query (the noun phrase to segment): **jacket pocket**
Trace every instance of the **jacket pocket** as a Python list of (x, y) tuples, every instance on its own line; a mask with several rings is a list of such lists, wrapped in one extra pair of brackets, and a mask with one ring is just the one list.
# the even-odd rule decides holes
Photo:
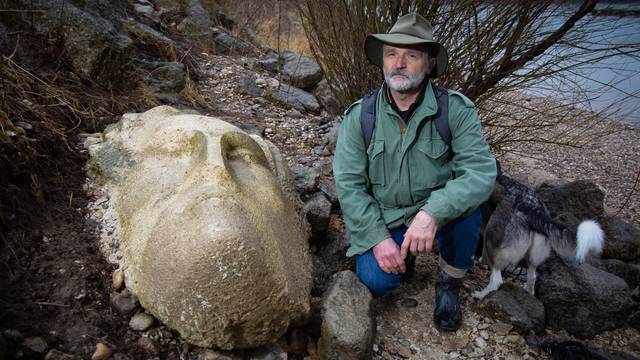
[(410, 168), (410, 179), (413, 189), (432, 189), (442, 187), (451, 177), (451, 171), (448, 164), (449, 156), (449, 148), (441, 138), (419, 138), (415, 145), (410, 157), (409, 170)]
[(385, 173), (384, 156), (384, 152), (385, 148), (383, 140), (377, 140), (369, 147), (368, 151), (368, 159), (369, 163), (368, 170), (369, 179), (372, 185), (378, 185), (385, 186)]

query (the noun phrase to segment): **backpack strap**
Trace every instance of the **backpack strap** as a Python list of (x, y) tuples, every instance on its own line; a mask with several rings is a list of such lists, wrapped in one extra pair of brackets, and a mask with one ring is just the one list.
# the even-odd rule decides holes
[(433, 88), (437, 103), (437, 111), (434, 116), (434, 120), (436, 128), (439, 134), (443, 139), (446, 144), (451, 148), (452, 136), (448, 121), (448, 90), (439, 86), (434, 85)]
[[(452, 136), (448, 121), (448, 101), (449, 97), (447, 89), (434, 85), (433, 88), (437, 103), (437, 110), (433, 120), (435, 123), (436, 129), (447, 145), (451, 148)], [(379, 89), (376, 89), (365, 96), (361, 103), (361, 114), (360, 119), (365, 145), (365, 150), (369, 147), (375, 126), (376, 111), (376, 101)]]
[(365, 146), (365, 151), (367, 150), (370, 144), (374, 129), (375, 125), (376, 111), (376, 101), (378, 92), (378, 88), (377, 90), (372, 91), (364, 97), (361, 103), (361, 114), (360, 119), (363, 135)]

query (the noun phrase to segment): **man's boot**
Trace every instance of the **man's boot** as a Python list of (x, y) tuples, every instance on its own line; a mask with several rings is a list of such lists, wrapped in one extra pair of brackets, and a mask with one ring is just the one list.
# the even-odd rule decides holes
[(460, 326), (462, 315), (460, 307), (459, 296), (460, 289), (462, 285), (463, 279), (452, 277), (441, 269), (439, 269), (436, 282), (435, 298), (434, 321), (438, 329), (442, 331), (457, 331)]

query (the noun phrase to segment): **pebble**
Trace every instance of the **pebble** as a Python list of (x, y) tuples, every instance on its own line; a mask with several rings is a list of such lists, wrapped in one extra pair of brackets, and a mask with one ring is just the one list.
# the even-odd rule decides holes
[(257, 78), (255, 81), (255, 85), (259, 87), (267, 87), (268, 85), (267, 81), (266, 80), (261, 78)]
[(123, 287), (124, 283), (124, 272), (119, 268), (114, 271), (112, 275), (112, 281), (114, 289), (119, 290)]
[(489, 333), (485, 330), (483, 330), (479, 332), (479, 334), (482, 338), (486, 340), (489, 339)]
[(148, 353), (148, 354), (155, 355), (159, 354), (159, 351), (158, 344), (154, 341), (147, 337), (140, 337), (136, 343), (136, 346), (141, 349)]
[(46, 355), (44, 359), (45, 360), (75, 360), (76, 358), (75, 356), (65, 353), (55, 349), (51, 349)]
[(120, 313), (124, 315), (131, 313), (137, 306), (137, 298), (126, 289), (119, 293), (112, 293), (110, 297), (111, 303), (114, 308)]
[(417, 307), (418, 303), (418, 302), (416, 299), (412, 298), (406, 298), (401, 300), (400, 305), (405, 308), (413, 308)]
[(402, 357), (405, 358), (410, 358), (412, 354), (412, 352), (409, 347), (405, 346), (400, 346), (397, 351), (397, 354)]
[(266, 128), (265, 131), (266, 134), (273, 134), (274, 132), (275, 131), (271, 128)]
[(476, 337), (474, 341), (477, 347), (481, 349), (483, 349), (487, 347), (487, 344), (484, 338), (480, 337)]
[(483, 330), (489, 328), (491, 325), (487, 323), (480, 323), (477, 327), (479, 330)]
[(36, 357), (40, 358), (44, 356), (47, 351), (49, 347), (46, 341), (42, 337), (37, 336), (33, 337), (30, 337), (23, 340), (19, 345), (20, 349), (26, 354), (32, 357)]
[(448, 354), (450, 359), (454, 359), (460, 357), (460, 353), (456, 352), (452, 352)]
[(501, 335), (507, 335), (513, 328), (514, 327), (510, 324), (505, 323), (501, 322), (498, 322), (492, 325), (491, 324), (491, 328), (496, 334)]
[(142, 312), (134, 315), (130, 320), (129, 324), (130, 328), (136, 331), (145, 331), (151, 327), (155, 321), (154, 317), (146, 313)]
[(102, 343), (98, 343), (96, 346), (96, 349), (94, 353), (91, 358), (91, 360), (104, 360), (110, 357), (113, 352), (113, 350), (108, 346)]

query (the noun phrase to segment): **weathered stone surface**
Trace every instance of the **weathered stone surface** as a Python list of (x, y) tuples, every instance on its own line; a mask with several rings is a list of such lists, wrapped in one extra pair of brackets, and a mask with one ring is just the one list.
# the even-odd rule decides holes
[(322, 79), (323, 73), (319, 65), (313, 60), (305, 56), (296, 54), (290, 51), (284, 51), (282, 55), (284, 62), (282, 69), (285, 81), (294, 86), (306, 90), (310, 90)]
[(322, 178), (320, 182), (319, 189), (327, 196), (333, 207), (339, 207), (339, 201), (335, 184), (334, 180), (325, 179), (327, 178)]
[(119, 243), (128, 289), (136, 295), (146, 311), (169, 327), (178, 330), (187, 341), (203, 347), (215, 346), (224, 349), (253, 347), (273, 342), (281, 336), (291, 324), (302, 320), (308, 313), (312, 274), (307, 242), (308, 227), (285, 160), (276, 147), (257, 136), (248, 135), (235, 126), (215, 118), (183, 113), (171, 107), (161, 106), (140, 114), (126, 114), (119, 123), (109, 127), (104, 134), (105, 142), (89, 147), (92, 156), (106, 146), (119, 149), (111, 154), (127, 156), (128, 161), (111, 159), (106, 164), (95, 158), (93, 167), (99, 175), (104, 173), (104, 164), (114, 176), (104, 178), (111, 208), (117, 211)]
[(262, 68), (267, 71), (275, 73), (278, 70), (279, 60), (278, 54), (272, 51), (268, 51), (264, 56), (257, 60), (257, 64)]
[(248, 76), (241, 76), (239, 85), (242, 92), (253, 97), (263, 97), (292, 108), (302, 112), (311, 112), (316, 113), (320, 111), (320, 106), (315, 97), (311, 94), (305, 91), (286, 84), (279, 84), (279, 86), (274, 88), (270, 87), (264, 88), (257, 86), (254, 79)]
[(536, 294), (545, 306), (547, 324), (552, 327), (566, 329), (570, 334), (582, 338), (590, 338), (604, 331), (618, 328), (624, 325), (634, 305), (629, 289), (624, 280), (614, 275), (600, 270), (588, 264), (578, 264), (566, 262), (556, 257), (552, 257), (539, 268), (539, 275), (536, 284)]
[(623, 262), (623, 261), (615, 259), (604, 259), (600, 260), (591, 261), (593, 266), (599, 269), (615, 275), (623, 279), (631, 289), (638, 287), (640, 284), (640, 266)]
[(330, 214), (332, 205), (323, 193), (319, 191), (304, 202), (304, 209), (307, 215), (307, 219), (311, 227), (313, 240), (320, 241), (326, 237), (327, 231), (329, 224)]
[(248, 43), (243, 41), (220, 29), (217, 29), (216, 33), (213, 39), (213, 47), (214, 51), (219, 54), (232, 55), (249, 55), (253, 54), (253, 47)]
[(319, 100), (323, 107), (329, 114), (334, 115), (340, 115), (344, 111), (343, 107), (337, 99), (333, 94), (329, 85), (325, 78), (318, 83), (313, 91), (313, 95)]
[(322, 316), (321, 337), (319, 341), (319, 351), (321, 359), (342, 359), (346, 360), (357, 359), (370, 359), (375, 332), (375, 322), (372, 312), (371, 305), (372, 297), (368, 289), (359, 281), (354, 273), (350, 271), (343, 271), (335, 275), (335, 280), (324, 296), (322, 308)]
[(546, 183), (542, 184), (536, 191), (538, 195), (545, 204), (551, 213), (552, 217), (568, 226), (576, 226), (581, 220), (591, 219), (596, 220), (601, 218), (604, 214), (604, 192), (598, 185), (592, 182), (580, 180), (556, 186), (552, 184)]
[(492, 293), (486, 298), (486, 302), (489, 308), (497, 314), (497, 317), (506, 321), (513, 325), (514, 330), (522, 334), (527, 334), (532, 330), (536, 332), (540, 332), (544, 330), (545, 320), (545, 312), (544, 305), (540, 301), (530, 294), (523, 288), (510, 282), (505, 282), (500, 289)]
[(143, 77), (144, 82), (151, 90), (155, 94), (174, 93), (178, 93), (185, 88), (187, 77), (186, 70), (184, 64), (177, 62), (167, 62), (145, 61), (139, 63), (146, 73)]
[(295, 179), (296, 190), (302, 195), (312, 193), (318, 189), (320, 174), (314, 168), (297, 165), (290, 166), (290, 170)]
[(616, 259), (624, 261), (631, 261), (640, 257), (640, 228), (638, 225), (632, 224), (618, 218), (612, 218), (604, 223), (604, 230), (607, 237), (603, 251), (602, 257), (605, 258)]
[(61, 0), (20, 0), (25, 9), (34, 9), (35, 11), (28, 13), (30, 23), (40, 31), (45, 33), (52, 31), (64, 37), (65, 41), (65, 54), (75, 68), (87, 76), (104, 85), (123, 86), (127, 83), (123, 73), (128, 67), (133, 42), (130, 38), (118, 32), (111, 22), (73, 5), (69, 1)]
[(207, 11), (200, 0), (186, 0), (185, 2), (184, 11), (186, 16), (177, 27), (187, 38), (199, 42), (203, 47), (207, 48), (211, 47), (212, 36), (211, 32), (212, 22)]
[(159, 31), (156, 30), (145, 24), (140, 23), (133, 20), (123, 20), (122, 25), (127, 34), (137, 41), (142, 43), (147, 46), (151, 46), (157, 48), (159, 54), (165, 57), (166, 59), (175, 60), (176, 55), (175, 42)]

